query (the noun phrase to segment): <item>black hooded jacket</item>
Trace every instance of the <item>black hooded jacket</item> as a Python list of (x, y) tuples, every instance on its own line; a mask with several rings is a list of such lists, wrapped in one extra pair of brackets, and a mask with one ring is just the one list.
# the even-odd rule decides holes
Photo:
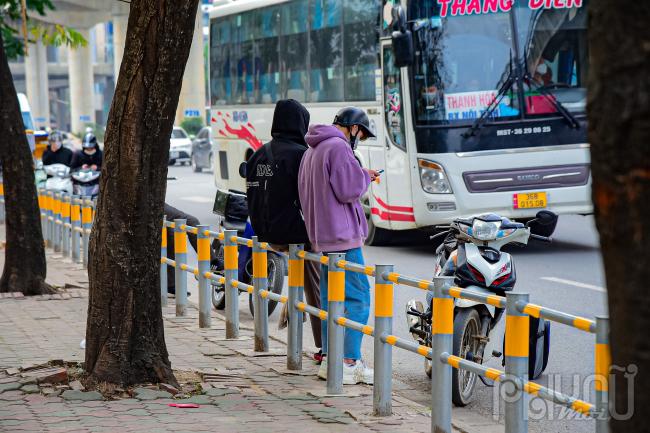
[(307, 132), (310, 118), (309, 111), (297, 101), (289, 99), (278, 101), (275, 108), (271, 133), (272, 139), (253, 154), (246, 164), (248, 209), (253, 229), (260, 240), (277, 244), (308, 243), (309, 241), (304, 221), (301, 214), (298, 191), (298, 173), (303, 154), (308, 149), (304, 137)]
[(69, 167), (71, 163), (73, 156), (73, 152), (69, 149), (65, 147), (61, 146), (57, 151), (52, 151), (50, 146), (48, 143), (47, 147), (42, 156), (43, 165), (63, 164)]
[(96, 165), (99, 171), (101, 168), (103, 157), (102, 151), (98, 148), (97, 148), (95, 153), (91, 155), (87, 154), (83, 150), (77, 150), (73, 155), (72, 160), (70, 166), (72, 170), (78, 169), (84, 165), (89, 165), (87, 166)]

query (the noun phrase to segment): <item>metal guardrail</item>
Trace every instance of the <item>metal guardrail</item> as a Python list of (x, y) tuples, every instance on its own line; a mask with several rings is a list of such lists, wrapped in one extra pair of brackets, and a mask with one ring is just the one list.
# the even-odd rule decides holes
[[(596, 419), (596, 433), (608, 433), (609, 411), (608, 379), (611, 362), (608, 337), (608, 319), (602, 316), (592, 320), (529, 303), (527, 294), (510, 293), (506, 296), (488, 295), (453, 286), (449, 278), (435, 278), (431, 281), (394, 273), (392, 265), (366, 266), (344, 260), (344, 255), (332, 253), (326, 256), (304, 251), (303, 245), (290, 245), (288, 257), (288, 297), (268, 291), (267, 252), (273, 250), (266, 242), (238, 237), (234, 230), (213, 231), (204, 225), (193, 227), (187, 225), (185, 220), (163, 221), (162, 234), (160, 279), (162, 304), (167, 305), (167, 266), (175, 267), (176, 313), (180, 317), (187, 313), (187, 272), (196, 275), (199, 282), (199, 328), (210, 328), (211, 282), (225, 286), (226, 339), (239, 337), (238, 293), (243, 291), (253, 294), (255, 314), (254, 349), (259, 352), (269, 351), (267, 300), (288, 304), (287, 369), (302, 370), (302, 350), (303, 314), (310, 314), (328, 322), (328, 354), (327, 391), (332, 394), (342, 394), (343, 328), (353, 329), (374, 338), (374, 375), (373, 406), (375, 415), (388, 417), (392, 412), (392, 348), (396, 347), (432, 359), (432, 432), (451, 432), (451, 368), (465, 369), (509, 387), (509, 398), (505, 404), (505, 432), (510, 433), (528, 432), (526, 395), (534, 395)], [(528, 356), (529, 316), (549, 320), (596, 334), (595, 357), (595, 381), (596, 403), (592, 404), (561, 393), (527, 380)], [(494, 369), (453, 355), (454, 298), (468, 299), (506, 309), (505, 354), (505, 371)], [(39, 189), (42, 225), (47, 246), (72, 257), (73, 261), (81, 261), (87, 266), (87, 247), (94, 214), (94, 202), (87, 197), (78, 197)], [(423, 346), (400, 338), (392, 334), (394, 287), (395, 283), (433, 292), (432, 347)], [(352, 321), (344, 316), (345, 270), (375, 276), (375, 327)], [(327, 312), (304, 303), (304, 260), (327, 265), (329, 275)], [(253, 285), (248, 285), (238, 280), (238, 246), (253, 247)], [(210, 272), (210, 241), (215, 238), (224, 242), (224, 274), (220, 275)], [(187, 232), (197, 235), (198, 262), (196, 268), (187, 264)], [(174, 232), (175, 261), (167, 258), (167, 232), (171, 228)]]
[(89, 197), (85, 197), (43, 189), (38, 189), (38, 202), (40, 210), (41, 227), (46, 247), (52, 247), (55, 252), (60, 252), (65, 257), (70, 257), (74, 263), (82, 262), (85, 268), (88, 263), (88, 249), (89, 239), (93, 223), (96, 201)]
[[(264, 312), (264, 302), (268, 299), (290, 304), (287, 355), (287, 369), (301, 369), (302, 337), (302, 313), (312, 314), (328, 322), (328, 371), (327, 392), (331, 394), (342, 393), (342, 356), (343, 328), (353, 329), (373, 337), (375, 342), (374, 414), (379, 415), (391, 415), (391, 347), (397, 347), (433, 360), (432, 385), (432, 431), (451, 431), (451, 368), (463, 368), (511, 387), (510, 398), (506, 403), (506, 432), (527, 432), (527, 394), (542, 398), (596, 419), (597, 432), (608, 432), (607, 377), (609, 366), (609, 347), (606, 340), (607, 318), (599, 318), (595, 321), (528, 303), (528, 294), (514, 293), (505, 296), (487, 295), (467, 289), (452, 286), (448, 278), (440, 278), (429, 281), (398, 274), (389, 265), (367, 266), (346, 261), (341, 254), (322, 255), (304, 251), (303, 245), (291, 245), (289, 255), (289, 297), (282, 297), (266, 290), (266, 252), (270, 250), (269, 244), (237, 237), (234, 231), (226, 231), (218, 238), (226, 240), (225, 259), (227, 276), (221, 277), (208, 272), (203, 277), (229, 287), (226, 291), (226, 338), (238, 337), (238, 312), (231, 302), (240, 290), (253, 294), (260, 304), (255, 304), (255, 311)], [(528, 316), (540, 317), (590, 332), (600, 329), (596, 349), (596, 385), (597, 403), (593, 405), (526, 380), (528, 365)], [(452, 355), (454, 298), (468, 299), (506, 309), (505, 371), (496, 370)], [(422, 346), (392, 335), (393, 295), (393, 284), (400, 284), (434, 292), (433, 305), (433, 348)], [(345, 298), (344, 270), (375, 276), (375, 327), (358, 323), (344, 317), (342, 306)], [(303, 303), (304, 278), (304, 259), (329, 266), (328, 312)], [(254, 285), (248, 285), (236, 280), (237, 245), (253, 247)], [(266, 314), (255, 314), (255, 351), (268, 351), (268, 324)], [(188, 232), (192, 232), (182, 221), (180, 227)], [(222, 233), (205, 233), (214, 237)]]

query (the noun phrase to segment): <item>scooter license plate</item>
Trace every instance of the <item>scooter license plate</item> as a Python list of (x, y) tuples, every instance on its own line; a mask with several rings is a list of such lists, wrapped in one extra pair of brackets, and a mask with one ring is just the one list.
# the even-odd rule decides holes
[(529, 193), (519, 193), (513, 194), (513, 209), (521, 209), (544, 208), (547, 206), (547, 192), (531, 192)]

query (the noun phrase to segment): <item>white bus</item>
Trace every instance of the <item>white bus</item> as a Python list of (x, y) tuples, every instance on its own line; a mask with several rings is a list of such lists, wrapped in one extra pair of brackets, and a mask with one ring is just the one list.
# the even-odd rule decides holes
[[(378, 138), (360, 143), (356, 153), (362, 166), (384, 171), (380, 183), (373, 183), (364, 202), (369, 220), (369, 244), (380, 244), (390, 239), (391, 230), (428, 229), (449, 223), (453, 218), (491, 212), (518, 219), (532, 218), (543, 207), (559, 214), (592, 214), (589, 146), (586, 140), (587, 24), (587, 0), (567, 0), (563, 9), (541, 7), (533, 10), (527, 0), (517, 0), (509, 11), (510, 0), (427, 0), (398, 2), (391, 0), (218, 0), (210, 13), (210, 78), (212, 130), (216, 148), (214, 179), (218, 188), (244, 190), (245, 183), (238, 173), (238, 165), (269, 139), (275, 101), (288, 97), (303, 102), (311, 113), (311, 123), (330, 123), (338, 109), (352, 104), (367, 110)], [(396, 68), (394, 49), (391, 34), (411, 38), (413, 48), (409, 66)], [(402, 10), (406, 19), (398, 19)]]

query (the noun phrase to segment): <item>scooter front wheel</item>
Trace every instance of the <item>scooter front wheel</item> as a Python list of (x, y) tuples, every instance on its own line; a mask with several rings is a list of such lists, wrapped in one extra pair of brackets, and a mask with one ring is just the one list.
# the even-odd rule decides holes
[[(459, 310), (454, 320), (453, 350), (453, 354), (463, 359), (473, 361), (475, 356), (480, 348), (480, 334), (481, 326), (480, 317), (476, 309), (472, 308)], [(459, 369), (454, 368), (452, 371), (452, 401), (457, 406), (463, 407), (469, 404), (473, 399), (474, 390), (477, 382), (477, 375), (469, 370)]]

